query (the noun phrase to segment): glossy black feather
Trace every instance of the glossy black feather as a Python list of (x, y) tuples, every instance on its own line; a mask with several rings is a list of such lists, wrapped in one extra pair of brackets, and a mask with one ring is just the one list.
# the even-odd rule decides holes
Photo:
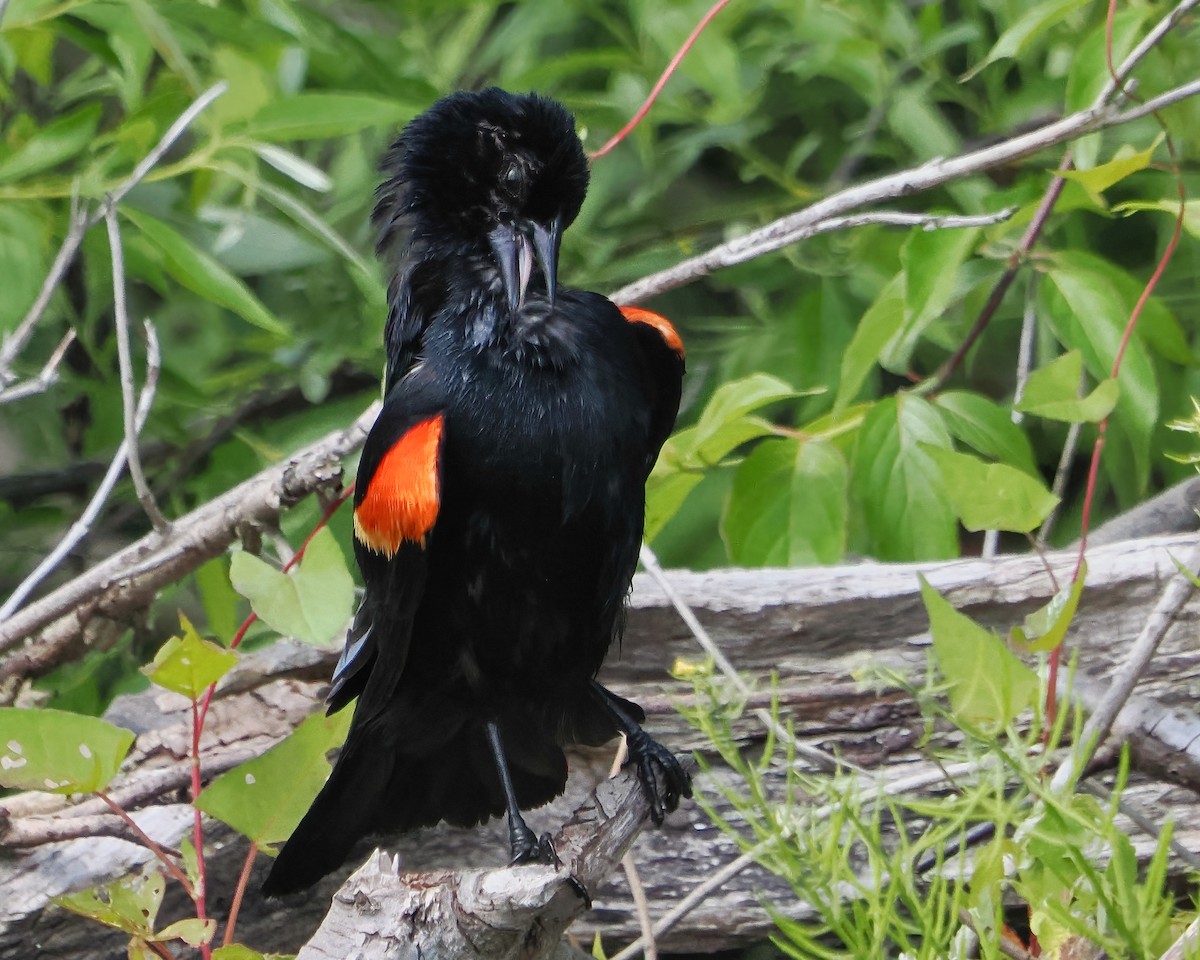
[[(388, 157), (375, 215), (382, 254), (393, 270), (386, 336), (388, 375), (384, 409), (366, 441), (355, 501), (360, 504), (384, 454), (416, 423), (439, 414), (445, 425), (437, 465), (441, 497), (436, 522), (424, 543), (406, 542), (392, 558), (355, 541), (366, 592), (333, 683), (331, 711), (358, 697), (349, 736), (329, 781), (276, 861), (263, 890), (274, 895), (308, 886), (340, 863), (363, 835), (436, 823), (478, 824), (505, 811), (506, 802), (484, 732), (486, 722), (497, 724), (520, 808), (541, 805), (562, 791), (567, 776), (564, 745), (599, 745), (644, 716), (636, 704), (597, 694), (593, 679), (623, 625), (624, 607), (643, 529), (645, 479), (676, 417), (683, 363), (652, 328), (628, 322), (611, 302), (597, 294), (559, 287), (553, 303), (535, 269), (513, 310), (489, 234), (512, 228), (521, 252), (520, 231), (574, 220), (587, 186), (586, 162), (569, 114), (552, 101), (491, 90), (448, 97), (409, 125)], [(683, 771), (667, 770), (669, 785), (658, 815), (688, 789)]]

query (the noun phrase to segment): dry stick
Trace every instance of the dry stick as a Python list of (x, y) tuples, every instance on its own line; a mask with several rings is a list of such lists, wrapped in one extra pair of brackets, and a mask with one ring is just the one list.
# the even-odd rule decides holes
[[(749, 696), (752, 691), (750, 687), (728, 660), (687, 603), (667, 578), (653, 551), (647, 544), (643, 544), (640, 553), (641, 564), (656, 582), (700, 645), (742, 696)], [(798, 754), (828, 774), (843, 769), (865, 774), (865, 769), (842, 758), (835, 758), (823, 750), (799, 742), (765, 709), (754, 710), (756, 717), (776, 736), (793, 747)]]
[(87, 231), (101, 221), (120, 201), (123, 197), (147, 175), (200, 113), (227, 90), (227, 84), (223, 81), (209, 88), (194, 101), (167, 130), (159, 141), (134, 169), (131, 174), (114, 189), (96, 211), (89, 214), (77, 207), (74, 200), (69, 229), (38, 295), (22, 320), (0, 347), (0, 380), (11, 382), (11, 366), (16, 357), (24, 347), (34, 328), (41, 318), (69, 266), (74, 259)]
[[(649, 904), (631, 850), (622, 857), (621, 864), (629, 886), (641, 930), (641, 939), (645, 944), (645, 955), (648, 960), (658, 960), (657, 943), (654, 935), (653, 924), (649, 909)], [(609, 773), (610, 780), (618, 774), (628, 755), (628, 744), (626, 736), (621, 736)]]
[[(1058, 769), (1051, 782), (1052, 789), (1062, 791), (1073, 788), (1096, 748), (1108, 734), (1114, 721), (1131, 694), (1169, 628), (1192, 594), (1194, 588), (1190, 579), (1181, 572), (1171, 577), (1137, 639), (1130, 649), (1123, 664), (1117, 669), (1112, 684), (1088, 719), (1072, 751)], [(1195, 570), (1200, 563), (1200, 544), (1193, 548), (1183, 566), (1188, 570)]]
[[(8, 618), (88, 533), (124, 470), (130, 444), (128, 437), (120, 445), (105, 475), (84, 512), (55, 547), (17, 588), (0, 609), (0, 623)], [(160, 366), (160, 357), (157, 337), (152, 326), (147, 321), (147, 367), (146, 378), (135, 413), (134, 438), (139, 434), (146, 421), (156, 388)]]
[(129, 470), (136, 494), (155, 530), (164, 534), (169, 528), (169, 523), (161, 512), (147, 482), (140, 459), (135, 411), (135, 387), (130, 346), (129, 321), (126, 299), (126, 288), (123, 250), (115, 208), (110, 206), (104, 215), (110, 246), (113, 286), (114, 310), (123, 407), (124, 432), (127, 445)]
[(27, 397), (45, 392), (58, 381), (59, 375), (58, 369), (67, 350), (77, 337), (72, 327), (62, 338), (37, 376), (20, 383), (16, 383), (6, 388), (0, 388), (0, 404), (10, 403)]

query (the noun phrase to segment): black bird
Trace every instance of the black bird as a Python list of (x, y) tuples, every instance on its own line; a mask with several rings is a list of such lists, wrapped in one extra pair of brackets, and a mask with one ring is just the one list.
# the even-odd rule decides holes
[(681, 340), (665, 318), (556, 283), (560, 237), (580, 211), (588, 183), (588, 165), (569, 113), (554, 100), (493, 89), (447, 96), (409, 124), (386, 156), (373, 219), (390, 276), (385, 402), (364, 446), (354, 498), (354, 549), (366, 589), (334, 676), (327, 707), (334, 712), (358, 697), (349, 735), (329, 779), (275, 862), (263, 888), (271, 896), (307, 887), (341, 864), (360, 837), (438, 823), (475, 825), (506, 812), (513, 862), (555, 861), (553, 850), (524, 823), (519, 810), (543, 804), (562, 792), (567, 774), (564, 745), (600, 745), (623, 732), (657, 824), (690, 790), (689, 779), (674, 757), (640, 728), (643, 710), (603, 688), (594, 678), (621, 628), (643, 529), (645, 480), (676, 418), (684, 364)]

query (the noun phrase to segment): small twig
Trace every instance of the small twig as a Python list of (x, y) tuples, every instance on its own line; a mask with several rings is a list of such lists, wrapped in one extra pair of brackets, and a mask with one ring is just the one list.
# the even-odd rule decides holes
[[(8, 618), (89, 532), (124, 470), (129, 448), (129, 440), (123, 440), (106, 473), (88, 505), (63, 538), (26, 579), (17, 588), (0, 609), (0, 623)], [(147, 323), (147, 368), (146, 377), (135, 414), (135, 436), (140, 432), (145, 423), (156, 390), (160, 364), (158, 341), (152, 326)]]
[(0, 404), (10, 403), (27, 397), (45, 392), (59, 380), (58, 369), (68, 349), (77, 337), (73, 328), (67, 331), (37, 376), (23, 382), (14, 384), (6, 388), (0, 388)]
[(92, 224), (86, 211), (79, 206), (77, 197), (72, 195), (67, 233), (37, 296), (21, 321), (13, 331), (4, 337), (0, 349), (0, 380), (7, 384), (17, 379), (11, 370), (14, 361), (27, 342), (76, 254), (84, 236)]
[(104, 216), (109, 240), (112, 270), (114, 311), (123, 406), (124, 429), (129, 470), (136, 494), (153, 526), (160, 533), (165, 533), (170, 525), (161, 512), (147, 482), (142, 466), (138, 442), (135, 405), (135, 388), (130, 342), (123, 250), (115, 207), (110, 207)]
[[(640, 549), (640, 562), (658, 585), (705, 652), (742, 697), (748, 697), (752, 691), (750, 687), (728, 660), (687, 603), (667, 578), (653, 551), (646, 543)], [(825, 772), (836, 772), (840, 769), (866, 773), (862, 768), (844, 759), (834, 758), (824, 751), (798, 741), (765, 709), (754, 709), (754, 715), (778, 737), (793, 746), (797, 755), (809, 761)]]
[[(1125, 660), (1115, 671), (1114, 678), (1107, 692), (1092, 712), (1071, 752), (1056, 772), (1051, 782), (1052, 789), (1062, 791), (1074, 785), (1097, 747), (1107, 736), (1114, 721), (1140, 679), (1167, 631), (1193, 593), (1194, 588), (1190, 580), (1178, 572), (1167, 584), (1137, 639), (1129, 650)], [(1193, 572), (1200, 563), (1200, 546), (1195, 546), (1183, 565)]]
[(668, 81), (700, 35), (717, 13), (728, 4), (729, 0), (717, 0), (701, 19), (664, 70), (641, 106), (625, 126), (599, 149), (589, 154), (589, 159), (597, 159), (605, 155), (623, 140), (644, 118)]
[(0, 819), (0, 847), (7, 849), (23, 849), (80, 838), (113, 837), (134, 842), (140, 842), (124, 820), (105, 814), (91, 816), (71, 817), (52, 816), (48, 817), (29, 817), (12, 820)]
[(190, 897), (193, 893), (192, 886), (188, 877), (172, 859), (168, 856), (161, 846), (148, 836), (124, 809), (102, 790), (98, 790), (94, 793), (123, 821), (129, 826), (143, 846), (152, 852), (174, 878), (179, 881)]

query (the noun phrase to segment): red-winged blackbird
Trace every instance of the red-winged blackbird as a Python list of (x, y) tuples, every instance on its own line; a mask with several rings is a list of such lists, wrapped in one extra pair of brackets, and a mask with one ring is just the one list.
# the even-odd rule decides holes
[(570, 113), (553, 100), (491, 89), (448, 96), (409, 124), (385, 158), (375, 217), (381, 255), (391, 268), (384, 407), (363, 449), (354, 500), (355, 554), (367, 589), (333, 679), (327, 705), (332, 712), (358, 697), (348, 737), (329, 780), (273, 865), (263, 891), (275, 895), (307, 887), (340, 864), (361, 837), (438, 823), (475, 825), (506, 812), (513, 862), (554, 861), (553, 850), (526, 825), (518, 810), (543, 804), (563, 791), (567, 773), (564, 745), (601, 745), (623, 731), (657, 824), (690, 790), (689, 778), (671, 754), (641, 730), (642, 709), (604, 689), (594, 678), (621, 627), (643, 528), (645, 480), (676, 418), (684, 365), (682, 344), (669, 322), (645, 310), (619, 309), (601, 295), (556, 285), (559, 240), (582, 206), (589, 176)]

